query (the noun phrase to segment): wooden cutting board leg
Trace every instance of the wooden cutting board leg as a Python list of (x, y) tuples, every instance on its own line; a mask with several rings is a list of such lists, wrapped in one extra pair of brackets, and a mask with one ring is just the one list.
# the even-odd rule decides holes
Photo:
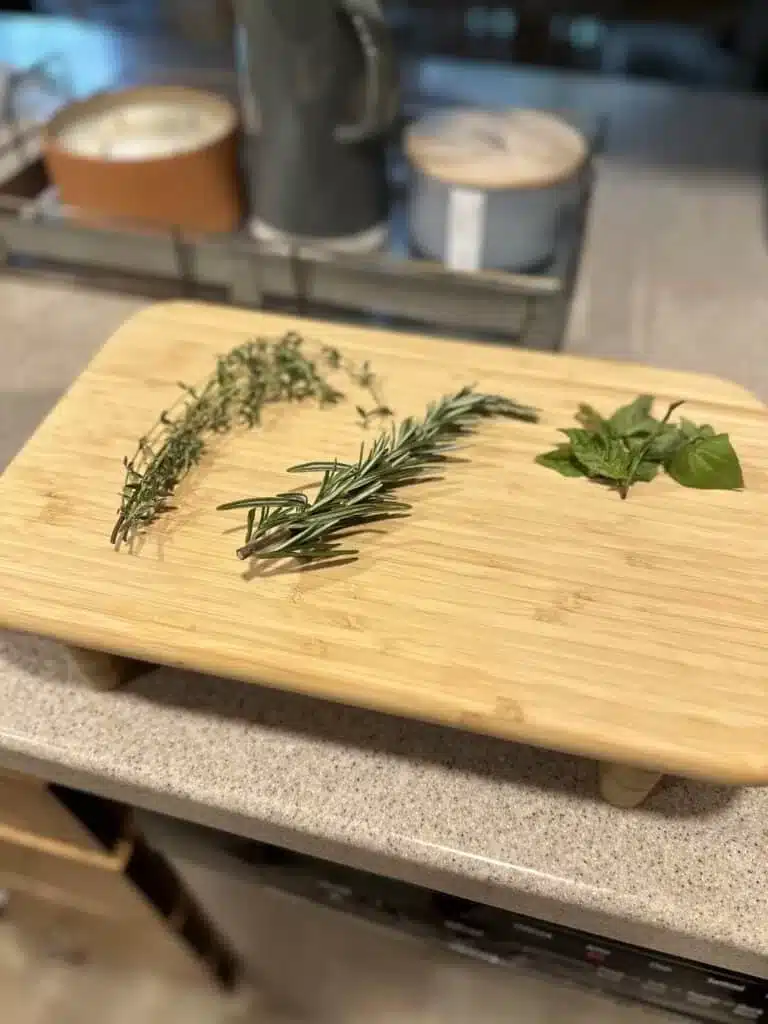
[(601, 795), (605, 801), (615, 806), (626, 809), (639, 806), (653, 790), (663, 777), (663, 773), (656, 772), (613, 763), (599, 763), (599, 783)]
[(65, 645), (68, 656), (86, 683), (94, 688), (104, 690), (113, 689), (134, 678), (147, 668), (145, 663), (111, 654)]

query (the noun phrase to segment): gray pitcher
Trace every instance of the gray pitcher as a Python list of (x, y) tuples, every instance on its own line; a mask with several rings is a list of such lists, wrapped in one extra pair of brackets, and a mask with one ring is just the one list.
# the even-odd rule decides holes
[(260, 238), (279, 242), (306, 241), (352, 251), (375, 248), (386, 235), (388, 204), (386, 173), (386, 137), (397, 112), (397, 75), (391, 40), (378, 0), (236, 0), (240, 87), (245, 107), (252, 103), (246, 158), (253, 231)]

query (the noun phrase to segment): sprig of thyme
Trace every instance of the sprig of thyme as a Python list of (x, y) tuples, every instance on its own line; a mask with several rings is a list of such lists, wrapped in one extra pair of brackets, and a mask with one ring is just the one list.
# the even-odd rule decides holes
[[(215, 371), (201, 386), (193, 387), (180, 383), (183, 394), (175, 405), (162, 413), (149, 433), (140, 439), (134, 456), (124, 459), (125, 476), (117, 519), (111, 534), (111, 543), (117, 545), (151, 523), (170, 508), (169, 499), (179, 484), (200, 460), (207, 449), (209, 436), (226, 432), (239, 424), (252, 427), (259, 423), (264, 405), (280, 401), (299, 401), (314, 397), (323, 405), (334, 404), (344, 397), (321, 373), (316, 362), (304, 354), (302, 337), (293, 331), (276, 340), (255, 339), (238, 346), (218, 358)], [(333, 361), (323, 352), (322, 359), (332, 369)]]
[(377, 377), (373, 372), (367, 359), (360, 367), (343, 357), (337, 348), (325, 345), (322, 350), (324, 357), (330, 366), (343, 369), (354, 383), (369, 394), (374, 404), (372, 408), (367, 409), (360, 405), (356, 405), (360, 425), (367, 428), (373, 420), (393, 416), (393, 411), (382, 399)]
[(472, 387), (466, 387), (430, 405), (422, 421), (409, 417), (379, 436), (367, 450), (363, 444), (357, 462), (322, 461), (305, 463), (291, 467), (288, 472), (322, 472), (324, 477), (313, 502), (303, 493), (285, 492), (269, 497), (246, 498), (220, 505), (219, 510), (247, 510), (245, 542), (236, 552), (240, 559), (255, 557), (261, 559), (296, 558), (306, 562), (357, 556), (356, 549), (345, 549), (339, 535), (353, 527), (407, 514), (411, 506), (392, 497), (390, 492), (396, 488), (414, 482), (435, 466), (446, 461), (460, 438), (472, 432), (483, 417), (503, 416), (534, 422), (539, 418), (535, 410), (501, 396), (478, 393)]

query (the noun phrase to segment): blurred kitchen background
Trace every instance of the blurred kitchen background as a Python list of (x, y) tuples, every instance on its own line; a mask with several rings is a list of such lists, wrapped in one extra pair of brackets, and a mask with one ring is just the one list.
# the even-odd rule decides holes
[[(559, 216), (556, 245), (548, 264), (494, 283), (480, 275), (424, 276), (417, 257), (425, 255), (455, 269), (443, 253), (421, 252), (413, 245), (406, 208), (413, 196), (402, 148), (396, 143), (390, 153), (389, 259), (362, 263), (276, 261), (252, 241), (245, 244), (244, 225), (225, 242), (182, 235), (191, 225), (178, 223), (176, 233), (139, 239), (135, 232), (89, 228), (68, 217), (60, 188), (40, 161), (39, 133), (17, 125), (28, 116), (34, 121), (71, 99), (140, 84), (181, 84), (223, 95), (238, 107), (245, 130), (245, 186), (252, 194), (255, 171), (254, 89), (242, 57), (242, 32), (236, 29), (232, 0), (0, 0), (0, 96), (4, 68), (25, 84), (13, 94), (16, 123), (0, 148), (0, 262), (21, 272), (45, 266), (68, 273), (87, 267), (90, 277), (107, 275), (110, 285), (128, 286), (129, 275), (142, 277), (139, 291), (160, 297), (168, 281), (176, 293), (265, 308), (289, 308), (317, 316), (375, 314), (381, 322), (408, 329), (415, 324), (545, 348), (560, 346), (582, 258), (585, 226), (594, 221), (589, 173), (583, 176), (575, 203)], [(760, 0), (522, 0), (514, 5), (496, 0), (382, 0), (400, 67), (401, 98), (398, 128), (442, 105), (528, 106), (563, 114), (586, 139), (592, 156), (601, 152), (607, 124), (613, 124), (613, 150), (635, 158), (652, 133), (657, 157), (688, 152), (684, 162), (727, 169), (737, 159), (734, 147), (697, 128), (694, 148), (683, 132), (667, 123), (669, 103), (716, 93), (747, 101), (768, 90), (768, 2)], [(44, 68), (42, 107), (36, 85), (35, 67)], [(522, 269), (508, 261), (504, 270)]]
[[(339, 308), (380, 324), (491, 337), (514, 343), (723, 375), (766, 397), (765, 102), (752, 94), (768, 92), (768, 0), (529, 0), (518, 4), (448, 0), (383, 0), (402, 66), (402, 122), (446, 104), (519, 105), (571, 115), (593, 155), (559, 227), (552, 265), (524, 274), (446, 274), (412, 253), (398, 217), (407, 198), (407, 175), (393, 175), (391, 232), (400, 249), (360, 260), (263, 253), (242, 227), (224, 236), (193, 237), (181, 224), (161, 235), (69, 215), (43, 165), (37, 125), (15, 124), (0, 149), (0, 322), (5, 376), (0, 401), (0, 470), (90, 357), (125, 318), (171, 292), (334, 318)], [(686, 895), (683, 855), (704, 921), (732, 922), (728, 910), (706, 902), (733, 884), (712, 851), (737, 850), (727, 862), (744, 882), (743, 905), (756, 884), (740, 860), (742, 835), (759, 835), (764, 796), (756, 790), (736, 796), (720, 817), (703, 786), (676, 784), (646, 818), (608, 819), (600, 806), (590, 818), (591, 770), (566, 761), (523, 754), (521, 770), (461, 733), (462, 757), (435, 761), (431, 726), (426, 758), (396, 723), (394, 744), (372, 742), (382, 725), (304, 737), (271, 711), (248, 714), (232, 686), (223, 686), (222, 713), (209, 681), (179, 677), (164, 709), (154, 680), (134, 693), (138, 727), (160, 715), (146, 735), (173, 767), (169, 773), (131, 747), (102, 744), (96, 755), (108, 784), (93, 781), (95, 721), (120, 722), (105, 693), (76, 704), (68, 720), (50, 712), (63, 705), (44, 657), (23, 682), (14, 664), (0, 665), (0, 684), (8, 686), (5, 743), (14, 712), (55, 721), (56, 741), (45, 748), (52, 764), (75, 750), (90, 767), (79, 784), (164, 808), (170, 779), (183, 777), (189, 750), (217, 750), (204, 798), (225, 808), (246, 760), (240, 745), (250, 730), (265, 752), (258, 766), (297, 765), (284, 781), (275, 768), (274, 820), (295, 803), (294, 778), (318, 796), (307, 846), (332, 861), (341, 843), (325, 841), (321, 830), (342, 834), (333, 813), (352, 815), (343, 798), (329, 802), (313, 777), (345, 779), (361, 808), (360, 779), (393, 779), (370, 790), (382, 848), (398, 849), (385, 812), (390, 792), (427, 791), (423, 822), (435, 813), (431, 780), (454, 770), (466, 777), (467, 807), (501, 807), (514, 824), (487, 844), (488, 858), (475, 853), (483, 836), (467, 838), (466, 861), (494, 863), (512, 831), (532, 828), (533, 861), (547, 869), (522, 872), (561, 884), (562, 865), (552, 862), (572, 812), (583, 829), (583, 851), (575, 844), (573, 877), (564, 879), (578, 928), (594, 929), (581, 915), (582, 894), (592, 891), (597, 906), (634, 906), (647, 869), (658, 907)], [(159, 948), (183, 967), (193, 955), (231, 979), (232, 951), (264, 989), (304, 998), (325, 1021), (489, 1019), (493, 1003), (507, 1022), (510, 998), (522, 1015), (520, 997), (478, 970), (428, 960), (337, 919), (330, 910), (287, 909), (255, 880), (255, 846), (243, 845), (244, 876), (222, 883), (217, 869), (189, 863), (174, 876), (136, 823), (133, 855), (104, 896), (114, 944), (77, 904), (68, 874), (59, 887), (70, 902), (60, 911), (49, 876), (46, 900), (10, 899), (6, 913), (0, 884), (0, 1018), (10, 1023), (84, 1021), (82, 1008), (100, 1001), (96, 1021), (215, 1020), (196, 989), (169, 992), (170, 1013), (160, 980), (127, 989), (76, 967), (145, 952), (160, 972)], [(45, 62), (41, 91), (52, 105), (142, 82), (179, 82), (239, 100), (231, 0), (0, 0), (0, 78)], [(617, 891), (581, 880), (606, 827), (615, 831), (622, 854)], [(544, 998), (538, 1020), (573, 1020), (570, 990), (551, 985), (557, 1005)], [(38, 870), (28, 835), (14, 860), (22, 879)], [(241, 809), (205, 814), (235, 832), (248, 819)], [(415, 1009), (433, 985), (445, 1016)], [(42, 794), (42, 839), (60, 809)], [(28, 933), (43, 956), (19, 953), (16, 934)], [(253, 817), (247, 834), (275, 831), (274, 823)], [(610, 1005), (599, 1016), (589, 1007), (590, 1024), (617, 1020)], [(29, 816), (28, 779), (15, 806)], [(92, 839), (77, 834), (87, 861), (93, 861)], [(186, 798), (173, 799), (169, 813), (185, 814)], [(679, 860), (667, 856), (667, 836), (677, 841)], [(704, 957), (676, 934), (686, 956)], [(656, 947), (635, 923), (636, 942)], [(338, 895), (319, 870), (317, 887)], [(266, 690), (249, 707), (270, 707)], [(145, 896), (161, 911), (149, 921)], [(232, 1005), (227, 1020), (241, 1019), (241, 1004)], [(85, 871), (82, 886), (88, 896), (95, 883)]]
[[(439, 54), (663, 80), (690, 85), (764, 91), (768, 86), (768, 5), (761, 0), (565, 0), (559, 3), (537, 0), (515, 5), (491, 0), (481, 3), (450, 0), (387, 0), (388, 17), (402, 53)], [(191, 46), (226, 50), (231, 40), (230, 0), (38, 0), (13, 0), (0, 4), (0, 9), (31, 11), (73, 16), (143, 33), (149, 32), (188, 41)]]

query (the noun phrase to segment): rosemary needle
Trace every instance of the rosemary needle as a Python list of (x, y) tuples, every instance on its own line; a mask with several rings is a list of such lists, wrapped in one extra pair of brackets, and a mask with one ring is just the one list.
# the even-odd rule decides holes
[(379, 520), (407, 514), (411, 506), (392, 497), (390, 493), (393, 489), (415, 481), (434, 466), (447, 460), (458, 439), (472, 432), (482, 418), (503, 416), (534, 422), (539, 418), (535, 410), (501, 396), (478, 393), (472, 387), (466, 387), (430, 405), (422, 421), (409, 417), (379, 436), (367, 449), (362, 444), (357, 462), (324, 461), (308, 462), (291, 467), (288, 472), (322, 472), (323, 477), (314, 502), (302, 493), (284, 493), (273, 496), (240, 499), (219, 506), (219, 510), (247, 510), (245, 543), (236, 551), (239, 558), (296, 558), (307, 561), (357, 555), (357, 550), (344, 548), (339, 536), (344, 530)]

